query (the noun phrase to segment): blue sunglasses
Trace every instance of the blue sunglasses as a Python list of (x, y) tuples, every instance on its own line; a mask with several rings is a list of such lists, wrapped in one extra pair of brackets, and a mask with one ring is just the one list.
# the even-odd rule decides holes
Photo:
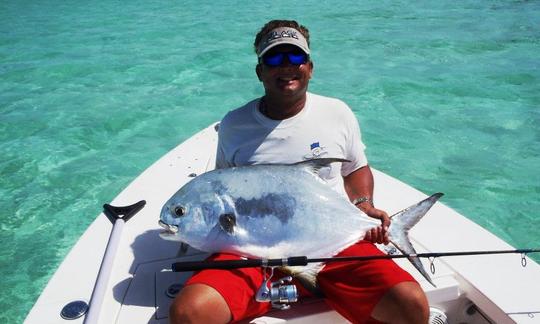
[(261, 62), (270, 67), (274, 67), (281, 66), (284, 61), (286, 55), (288, 60), (292, 65), (299, 65), (307, 63), (310, 57), (305, 53), (301, 51), (295, 51), (293, 52), (288, 52), (286, 53), (282, 52), (268, 53), (263, 56)]

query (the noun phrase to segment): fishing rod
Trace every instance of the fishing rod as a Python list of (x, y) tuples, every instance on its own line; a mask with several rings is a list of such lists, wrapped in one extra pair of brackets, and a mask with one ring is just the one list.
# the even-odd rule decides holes
[(539, 253), (540, 249), (515, 249), (513, 250), (471, 251), (449, 252), (438, 252), (407, 254), (389, 254), (358, 256), (337, 257), (321, 258), (309, 258), (306, 256), (299, 256), (277, 259), (251, 259), (231, 260), (209, 261), (193, 261), (177, 262), (171, 265), (172, 271), (176, 272), (193, 271), (208, 269), (231, 269), (260, 267), (264, 269), (264, 279), (255, 296), (256, 301), (261, 302), (270, 302), (273, 308), (284, 309), (290, 308), (290, 303), (298, 301), (298, 292), (291, 276), (284, 277), (277, 281), (270, 281), (274, 274), (274, 267), (293, 266), (305, 266), (309, 263), (353, 262), (382, 259), (421, 258), (429, 258), (431, 271), (433, 275), (435, 271), (434, 259), (438, 257), (482, 255), (503, 254), (521, 254), (521, 264), (524, 268), (527, 263), (526, 255), (530, 253)]
[[(527, 262), (525, 256), (531, 253), (540, 253), (540, 249), (515, 249), (513, 250), (470, 251), (452, 252), (436, 252), (409, 254), (388, 254), (360, 256), (335, 257), (319, 258), (309, 258), (306, 256), (299, 256), (277, 259), (253, 259), (231, 260), (209, 261), (191, 261), (177, 262), (172, 264), (172, 270), (176, 272), (195, 271), (207, 269), (232, 269), (256, 267), (272, 267), (295, 266), (305, 266), (309, 263), (349, 262), (366, 261), (370, 260), (385, 259), (418, 258), (425, 258), (434, 259), (439, 257), (462, 256), (487, 255), (502, 254), (522, 254), (521, 264), (525, 267)], [(434, 271), (432, 266), (432, 273)]]

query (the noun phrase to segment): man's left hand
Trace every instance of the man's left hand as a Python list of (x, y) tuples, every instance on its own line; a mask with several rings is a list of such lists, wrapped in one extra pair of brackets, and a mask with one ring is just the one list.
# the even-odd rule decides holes
[(390, 225), (390, 218), (386, 212), (370, 206), (362, 211), (367, 215), (373, 218), (380, 219), (381, 221), (381, 226), (376, 227), (371, 229), (366, 232), (364, 239), (373, 243), (388, 244), (389, 240), (388, 229)]

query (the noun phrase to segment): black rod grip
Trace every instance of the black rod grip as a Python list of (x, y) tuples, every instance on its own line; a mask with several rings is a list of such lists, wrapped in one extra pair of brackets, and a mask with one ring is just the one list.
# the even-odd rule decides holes
[(291, 257), (287, 258), (287, 265), (292, 266), (304, 266), (308, 264), (308, 258), (305, 256), (297, 256), (295, 257)]
[(172, 263), (172, 270), (176, 272), (193, 271), (208, 269), (234, 269), (246, 267), (258, 267), (262, 266), (262, 259), (249, 259), (245, 260), (232, 260), (210, 261), (191, 261)]
[(191, 271), (195, 271), (207, 269), (232, 269), (252, 267), (275, 266), (304, 266), (308, 264), (308, 260), (306, 256), (300, 256), (298, 257), (293, 257), (281, 259), (256, 259), (234, 260), (206, 261), (190, 261), (173, 263), (171, 267), (173, 271), (178, 272)]

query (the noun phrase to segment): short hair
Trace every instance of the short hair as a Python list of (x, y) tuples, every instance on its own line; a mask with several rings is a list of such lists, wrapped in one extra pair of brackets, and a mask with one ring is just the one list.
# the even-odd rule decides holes
[(293, 20), (271, 20), (265, 24), (257, 34), (254, 43), (254, 49), (256, 53), (258, 48), (258, 47), (263, 37), (267, 34), (272, 30), (276, 28), (283, 27), (288, 27), (293, 28), (299, 31), (305, 38), (309, 47), (309, 30), (304, 26)]

